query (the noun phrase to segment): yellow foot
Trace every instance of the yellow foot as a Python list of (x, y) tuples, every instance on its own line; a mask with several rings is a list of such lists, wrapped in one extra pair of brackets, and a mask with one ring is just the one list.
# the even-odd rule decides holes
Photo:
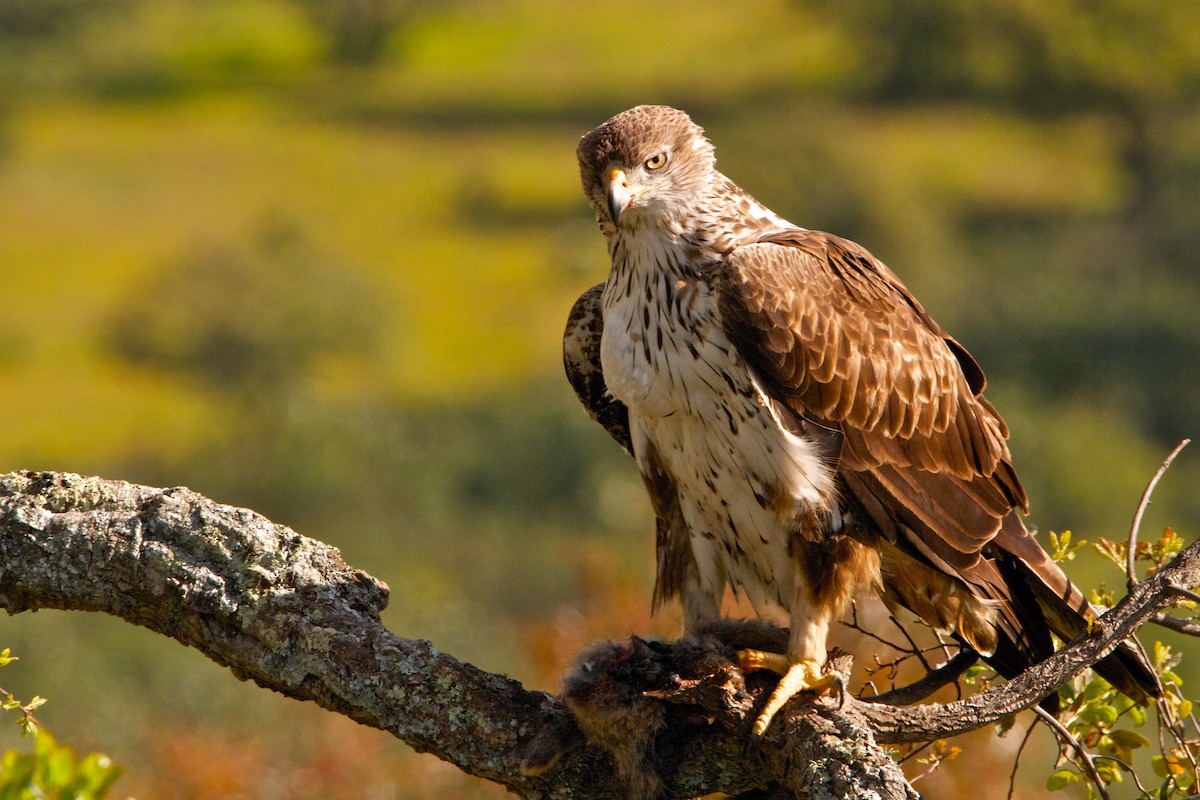
[(742, 670), (765, 669), (779, 673), (782, 677), (753, 726), (752, 731), (755, 735), (763, 735), (776, 714), (793, 696), (803, 691), (825, 692), (836, 688), (841, 689), (841, 678), (835, 674), (822, 674), (821, 664), (813, 659), (803, 659), (793, 662), (784, 655), (753, 650), (742, 650), (738, 655)]

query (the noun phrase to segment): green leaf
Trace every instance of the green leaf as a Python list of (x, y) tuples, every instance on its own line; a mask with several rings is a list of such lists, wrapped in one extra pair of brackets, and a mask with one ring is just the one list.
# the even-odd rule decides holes
[(1107, 759), (1103, 760), (1098, 759), (1095, 763), (1096, 770), (1101, 779), (1106, 783), (1117, 783), (1123, 780), (1120, 768), (1116, 762)]
[(1101, 556), (1109, 560), (1118, 566), (1124, 568), (1125, 564), (1125, 553), (1127, 548), (1125, 543), (1101, 538), (1091, 544), (1093, 549)]
[(1086, 540), (1082, 540), (1072, 543), (1072, 534), (1070, 530), (1066, 530), (1060, 535), (1050, 530), (1049, 537), (1051, 546), (1050, 553), (1053, 560), (1057, 562), (1069, 561), (1074, 559), (1077, 551), (1087, 544)]
[(1168, 527), (1164, 529), (1163, 533), (1158, 542), (1151, 546), (1152, 559), (1160, 566), (1173, 557), (1182, 549), (1184, 541), (1175, 531)]
[(1049, 791), (1060, 791), (1075, 783), (1079, 782), (1080, 778), (1078, 774), (1071, 770), (1064, 768), (1056, 771), (1047, 778), (1046, 787)]
[(1150, 740), (1141, 734), (1131, 730), (1125, 729), (1114, 729), (1108, 734), (1115, 744), (1123, 748), (1129, 750), (1150, 746), (1151, 744)]
[(1185, 781), (1190, 785), (1192, 777), (1191, 771), (1181, 758), (1173, 756), (1154, 755), (1151, 760), (1152, 768), (1156, 774), (1162, 777), (1172, 776), (1178, 786), (1185, 786)]
[(1095, 724), (1112, 725), (1118, 720), (1118, 712), (1110, 705), (1098, 703), (1084, 708), (1077, 718), (1079, 722)]
[(93, 753), (79, 760), (71, 748), (60, 744), (47, 732), (43, 731), (37, 736), (32, 752), (8, 751), (0, 755), (0, 800), (25, 800), (33, 798), (56, 798), (60, 800), (104, 800), (121, 773), (106, 755)]
[(48, 788), (65, 788), (69, 783), (74, 773), (75, 767), (75, 755), (69, 747), (58, 747), (48, 755), (44, 762), (43, 769), (43, 779)]
[(1101, 697), (1111, 689), (1111, 685), (1101, 677), (1097, 676), (1090, 681), (1083, 691), (1083, 697), (1086, 702), (1091, 702)]
[(1156, 639), (1153, 647), (1152, 656), (1152, 660), (1155, 667), (1164, 668), (1170, 664), (1174, 659), (1171, 647)]
[(83, 779), (85, 788), (95, 797), (104, 797), (119, 778), (123, 771), (114, 765), (112, 761), (108, 756), (98, 753), (92, 753), (83, 759), (78, 766), (78, 775)]
[(983, 673), (987, 668), (986, 665), (981, 664), (977, 664), (968, 668), (963, 674), (964, 682), (970, 685), (974, 685), (979, 675)]
[(1093, 588), (1089, 590), (1089, 595), (1091, 602), (1095, 605), (1102, 606), (1107, 608), (1115, 605), (1115, 592), (1102, 583), (1100, 586)]

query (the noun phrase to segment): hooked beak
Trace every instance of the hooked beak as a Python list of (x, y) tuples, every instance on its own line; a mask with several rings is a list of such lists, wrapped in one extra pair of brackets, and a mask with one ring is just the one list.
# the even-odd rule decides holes
[(617, 167), (609, 170), (606, 176), (606, 198), (611, 220), (616, 225), (622, 212), (632, 204), (634, 196), (629, 190), (629, 185), (625, 172)]

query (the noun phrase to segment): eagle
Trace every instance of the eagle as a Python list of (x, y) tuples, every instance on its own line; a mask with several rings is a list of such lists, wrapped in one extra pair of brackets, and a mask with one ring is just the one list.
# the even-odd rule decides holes
[[(985, 373), (964, 347), (935, 322), (895, 274), (862, 246), (834, 235), (800, 227), (775, 214), (716, 169), (714, 146), (685, 112), (666, 106), (642, 105), (620, 113), (582, 137), (577, 150), (583, 190), (606, 241), (612, 266), (606, 280), (584, 292), (572, 308), (563, 340), (567, 377), (585, 408), (635, 459), (655, 513), (657, 569), (652, 608), (678, 598), (686, 634), (718, 621), (726, 587), (745, 595), (757, 611), (778, 606), (790, 619), (786, 653), (742, 652), (743, 667), (769, 669), (783, 676), (752, 728), (761, 735), (781, 707), (799, 691), (830, 691), (836, 680), (824, 671), (829, 630), (856, 594), (873, 589), (890, 608), (901, 606), (978, 653), (1008, 679), (1054, 652), (1052, 635), (1069, 642), (1099, 615), (1024, 526), (1028, 499), (1011, 462), (1006, 424), (984, 395)], [(1156, 676), (1135, 650), (1124, 643), (1096, 665), (1097, 672), (1136, 702), (1161, 693)]]

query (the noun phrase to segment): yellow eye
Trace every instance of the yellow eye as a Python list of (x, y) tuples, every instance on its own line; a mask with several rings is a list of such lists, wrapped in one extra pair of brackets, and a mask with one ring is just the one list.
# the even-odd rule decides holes
[(647, 170), (654, 171), (662, 168), (667, 162), (668, 158), (666, 152), (661, 152), (644, 161), (644, 165)]

